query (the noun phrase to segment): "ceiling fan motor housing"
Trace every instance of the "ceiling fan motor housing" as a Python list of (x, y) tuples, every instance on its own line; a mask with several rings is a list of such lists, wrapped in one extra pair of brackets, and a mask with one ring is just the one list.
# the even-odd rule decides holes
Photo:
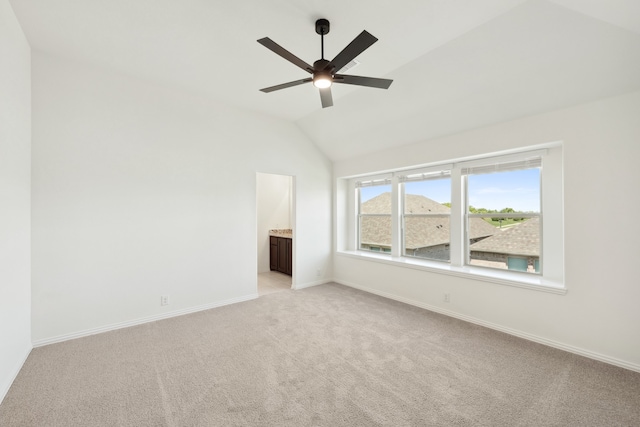
[(314, 74), (320, 71), (325, 71), (332, 72), (334, 68), (335, 67), (331, 67), (327, 68), (327, 67), (330, 63), (331, 62), (325, 59), (320, 59), (316, 61), (313, 63)]

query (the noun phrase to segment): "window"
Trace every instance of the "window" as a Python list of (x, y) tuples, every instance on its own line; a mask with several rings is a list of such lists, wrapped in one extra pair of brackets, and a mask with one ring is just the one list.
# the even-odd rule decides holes
[(392, 238), (392, 231), (391, 216), (392, 212), (391, 193), (392, 188), (389, 179), (377, 179), (379, 180), (360, 181), (357, 183), (358, 199), (358, 221), (359, 227), (358, 238), (359, 242), (358, 247), (360, 250), (364, 250), (376, 252), (391, 252)]
[(450, 171), (445, 170), (429, 173), (415, 173), (399, 176), (402, 187), (402, 254), (406, 256), (444, 261), (450, 261), (450, 216), (451, 184)]
[(540, 243), (541, 227), (541, 194), (540, 190), (541, 174), (541, 158), (536, 157), (520, 161), (491, 163), (462, 169), (461, 173), (466, 179), (466, 253), (465, 262), (470, 265), (512, 270), (537, 274), (540, 272), (541, 247)]
[[(533, 288), (546, 287), (552, 293), (564, 288), (564, 265), (562, 171), (562, 143), (550, 143), (524, 151), (494, 156), (487, 155), (392, 171), (381, 175), (339, 179), (338, 213), (342, 208), (346, 214), (338, 218), (338, 252), (347, 256), (362, 256), (375, 252), (372, 262), (390, 263), (399, 266), (473, 277)], [(358, 196), (349, 199), (349, 194)]]

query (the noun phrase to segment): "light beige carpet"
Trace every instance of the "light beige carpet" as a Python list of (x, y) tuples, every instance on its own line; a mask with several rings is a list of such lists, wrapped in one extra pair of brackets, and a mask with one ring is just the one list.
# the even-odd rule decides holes
[(0, 408), (0, 426), (419, 426), (640, 426), (640, 374), (519, 339), (508, 335), (331, 283), (305, 290), (274, 293), (252, 301), (34, 349)]

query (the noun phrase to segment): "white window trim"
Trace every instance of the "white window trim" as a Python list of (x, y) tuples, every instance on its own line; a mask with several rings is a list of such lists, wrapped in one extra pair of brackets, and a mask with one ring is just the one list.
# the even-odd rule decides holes
[[(336, 254), (340, 256), (453, 276), (558, 294), (566, 294), (567, 290), (564, 281), (564, 246), (562, 184), (562, 144), (559, 142), (538, 146), (532, 149), (511, 152), (506, 155), (502, 153), (495, 153), (470, 159), (469, 158), (401, 169), (392, 172), (386, 171), (384, 175), (391, 176), (393, 205), (392, 210), (392, 254), (378, 253), (358, 250), (358, 237), (343, 247), (337, 247)], [(546, 261), (540, 260), (541, 274), (535, 274), (465, 265), (466, 250), (464, 241), (465, 231), (464, 225), (465, 215), (451, 215), (450, 234), (451, 232), (450, 262), (444, 262), (401, 256), (402, 248), (401, 241), (402, 237), (400, 228), (402, 212), (399, 208), (401, 186), (399, 177), (417, 173), (426, 173), (451, 167), (452, 190), (451, 205), (452, 212), (460, 212), (466, 205), (466, 189), (453, 183), (464, 183), (462, 169), (497, 161), (525, 160), (533, 156), (542, 156), (546, 174), (541, 175), (541, 205), (545, 207), (545, 225), (541, 239), (541, 253), (545, 253)], [(355, 181), (364, 181), (375, 174), (350, 178), (339, 178), (347, 181), (347, 186), (354, 195)], [(544, 189), (548, 187), (556, 188), (552, 195), (553, 209), (546, 206)], [(346, 216), (348, 220), (341, 226), (348, 228), (357, 213), (357, 209)], [(353, 232), (346, 230), (348, 235), (354, 236)], [(546, 270), (541, 270), (544, 261)], [(554, 255), (553, 261), (547, 258)], [(547, 238), (550, 234), (554, 238)]]
[(455, 266), (448, 263), (421, 259), (410, 257), (397, 257), (382, 253), (363, 251), (338, 250), (337, 255), (343, 257), (369, 261), (401, 267), (475, 280), (516, 287), (563, 295), (568, 292), (563, 283), (556, 282), (537, 275), (519, 272), (470, 266)]

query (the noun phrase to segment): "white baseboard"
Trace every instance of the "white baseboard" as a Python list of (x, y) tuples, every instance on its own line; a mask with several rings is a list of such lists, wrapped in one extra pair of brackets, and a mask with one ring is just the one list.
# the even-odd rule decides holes
[(496, 324), (445, 309), (418, 301), (398, 296), (345, 281), (339, 280), (333, 282), (346, 286), (418, 307), (469, 322), (525, 339), (592, 359), (634, 371), (640, 373), (640, 365), (608, 356), (588, 350), (541, 337), (521, 331)]
[(33, 347), (29, 346), (25, 351), (23, 356), (15, 365), (8, 382), (5, 384), (0, 385), (0, 402), (1, 404), (8, 392), (27, 359)]
[(39, 347), (51, 344), (92, 335), (147, 323), (179, 316), (237, 303), (252, 300), (258, 298), (258, 294), (254, 293), (249, 295), (230, 299), (177, 310), (117, 323), (107, 325), (99, 327), (39, 340), (33, 341), (33, 347)]
[(324, 279), (316, 281), (304, 283), (302, 284), (296, 284), (294, 288), (292, 289), (299, 290), (306, 288), (320, 285), (333, 282), (333, 279)]

